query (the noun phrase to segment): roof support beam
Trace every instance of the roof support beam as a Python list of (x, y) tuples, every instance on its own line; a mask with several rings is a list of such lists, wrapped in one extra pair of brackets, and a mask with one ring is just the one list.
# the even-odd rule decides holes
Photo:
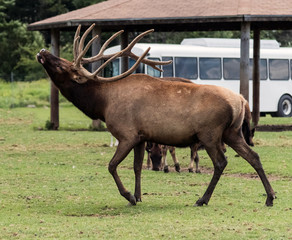
[[(127, 30), (126, 30), (122, 33), (121, 38), (121, 50), (127, 47), (129, 43), (129, 38), (128, 34), (129, 35)], [(129, 68), (129, 64), (128, 57), (122, 57), (121, 60), (121, 73), (126, 72)]]
[(260, 64), (260, 30), (255, 28), (254, 32), (253, 59), (253, 104), (252, 119), (254, 126), (258, 126), (257, 125), (259, 121), (260, 113)]
[[(51, 113), (50, 120), (51, 126), (49, 127), (53, 130), (58, 130), (59, 126), (59, 91), (54, 84), (52, 80), (51, 82), (51, 86), (50, 103), (50, 115)], [(60, 49), (59, 43), (60, 35), (59, 29), (51, 29), (51, 45), (52, 49), (51, 50), (52, 54), (59, 57)]]
[(241, 27), (241, 41), (240, 60), (240, 92), (248, 102), (249, 100), (249, 51), (250, 31), (250, 22), (242, 22)]

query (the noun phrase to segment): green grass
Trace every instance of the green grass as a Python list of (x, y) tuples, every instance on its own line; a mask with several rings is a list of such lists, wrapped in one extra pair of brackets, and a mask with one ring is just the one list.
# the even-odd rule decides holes
[[(0, 108), (7, 108), (26, 107), (29, 105), (33, 106), (42, 107), (49, 107), (50, 89), (50, 81), (47, 79), (42, 79), (42, 80), (30, 82), (12, 82), (12, 83), (0, 81)], [(61, 105), (66, 106), (68, 102), (64, 98), (64, 97), (60, 95), (60, 101)]]
[[(228, 164), (207, 207), (192, 207), (196, 200), (204, 193), (211, 178), (212, 163), (204, 151), (199, 151), (202, 174), (190, 174), (184, 171), (179, 174), (175, 172), (166, 173), (143, 170), (142, 183), (143, 202), (133, 207), (127, 206), (127, 201), (121, 197), (113, 180), (107, 169), (107, 165), (116, 149), (108, 147), (111, 135), (107, 132), (79, 131), (66, 131), (73, 128), (86, 128), (92, 122), (74, 108), (60, 106), (60, 131), (47, 131), (41, 130), (49, 116), (49, 108), (30, 108), (0, 109), (0, 239), (292, 239), (291, 199), (292, 167), (291, 161), (292, 151), (292, 132), (282, 132), (278, 133), (256, 132), (254, 150), (259, 153), (265, 170), (277, 195), (273, 208), (265, 207), (265, 191), (259, 179), (254, 177), (254, 170), (242, 159), (236, 156), (232, 149), (227, 149)], [(134, 188), (133, 153), (119, 165), (118, 171), (125, 186), (132, 192)], [(189, 159), (189, 149), (177, 149), (177, 154), (183, 168), (187, 167)]]
[(267, 114), (265, 117), (260, 117), (259, 125), (272, 125), (270, 124), (277, 125), (281, 125), (279, 124), (286, 125), (292, 125), (292, 118), (290, 117), (270, 117), (272, 116)]

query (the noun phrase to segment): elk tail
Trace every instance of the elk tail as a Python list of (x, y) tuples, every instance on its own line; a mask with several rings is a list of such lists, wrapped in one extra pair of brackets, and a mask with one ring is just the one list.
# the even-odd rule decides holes
[(244, 115), (243, 123), (242, 124), (242, 131), (244, 138), (246, 142), (249, 146), (254, 146), (254, 144), (252, 140), (254, 134), (255, 128), (252, 128), (251, 130), (251, 123), (250, 125), (251, 119), (251, 114), (248, 102), (246, 101), (245, 100), (244, 110), (245, 114)]

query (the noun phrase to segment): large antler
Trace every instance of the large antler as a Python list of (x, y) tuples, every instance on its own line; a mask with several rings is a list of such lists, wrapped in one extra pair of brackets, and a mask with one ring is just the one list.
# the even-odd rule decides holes
[[(85, 32), (80, 40), (80, 33), (81, 25), (79, 25), (76, 31), (74, 39), (73, 48), (74, 59), (73, 64), (75, 68), (79, 70), (88, 78), (93, 80), (104, 81), (115, 81), (125, 77), (129, 75), (134, 72), (141, 62), (150, 66), (157, 70), (162, 71), (157, 65), (164, 65), (169, 64), (173, 61), (154, 61), (146, 59), (145, 58), (149, 51), (150, 47), (139, 57), (133, 53), (131, 51), (135, 44), (147, 34), (154, 31), (153, 29), (148, 31), (144, 32), (136, 37), (127, 47), (119, 52), (113, 54), (105, 55), (104, 56), (104, 52), (110, 43), (118, 36), (124, 31), (122, 30), (116, 33), (105, 42), (101, 48), (98, 54), (92, 57), (88, 58), (84, 58), (84, 56), (92, 44), (94, 40), (99, 37), (98, 35), (94, 36), (87, 44), (84, 48), (84, 43), (86, 38), (92, 29), (94, 28), (95, 24), (92, 24)], [(130, 69), (123, 73), (117, 76), (106, 78), (97, 75), (106, 67), (106, 65), (118, 57), (125, 57), (127, 56), (137, 61)], [(95, 72), (91, 73), (86, 70), (82, 65), (82, 64), (95, 62), (101, 60), (106, 60)], [(82, 83), (87, 80), (79, 81), (77, 82)]]

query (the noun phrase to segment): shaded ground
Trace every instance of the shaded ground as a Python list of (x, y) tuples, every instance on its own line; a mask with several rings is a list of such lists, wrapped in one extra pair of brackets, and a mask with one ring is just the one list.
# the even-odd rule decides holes
[(256, 127), (256, 131), (260, 131), (275, 132), (288, 131), (292, 131), (292, 125), (260, 125)]

